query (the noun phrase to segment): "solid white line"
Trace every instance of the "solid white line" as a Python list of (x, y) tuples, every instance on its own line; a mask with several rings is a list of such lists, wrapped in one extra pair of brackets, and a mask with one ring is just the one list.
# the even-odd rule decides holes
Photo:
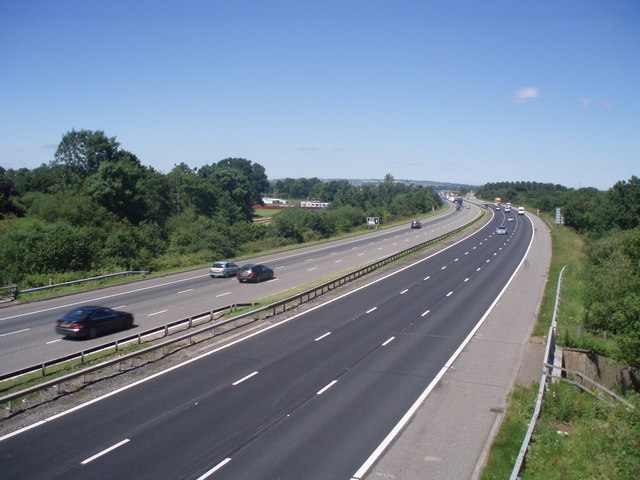
[(3, 334), (0, 334), (0, 337), (11, 335), (18, 333), (24, 332), (29, 330), (29, 328), (25, 328), (27, 329), (22, 329), (20, 330), (7, 333)]
[(376, 308), (378, 307), (374, 307), (366, 311), (367, 315), (368, 314), (378, 309)]
[(150, 314), (148, 314), (149, 317), (152, 316), (164, 313), (168, 311), (167, 309), (160, 311)]
[(216, 295), (216, 298), (228, 295), (232, 293), (233, 292), (227, 292), (220, 294)]
[(81, 462), (82, 465), (85, 465), (98, 458), (112, 451), (129, 442), (131, 440), (127, 439), (125, 439), (112, 446)]
[(317, 267), (313, 267), (311, 268), (310, 268), (306, 271), (312, 271), (316, 269), (317, 269)]
[(341, 258), (340, 260), (337, 260), (333, 263), (339, 263), (343, 261)]
[(254, 372), (240, 379), (233, 383), (232, 382), (232, 386), (236, 386), (241, 383), (258, 374), (259, 373), (258, 371), (254, 371)]
[(230, 461), (231, 461), (231, 458), (226, 458), (210, 470), (208, 471), (197, 479), (198, 480), (204, 480), (221, 468), (225, 465)]
[(330, 388), (337, 383), (337, 380), (334, 380), (331, 382), (319, 391), (318, 390), (317, 395), (321, 395), (322, 394)]
[(382, 342), (382, 346), (385, 346), (392, 342), (395, 338), (395, 336), (393, 336), (391, 337), (383, 343)]
[(46, 342), (47, 345), (50, 344), (62, 341), (62, 338), (59, 339)]
[(176, 293), (179, 294), (185, 293), (195, 290), (192, 288), (190, 289), (179, 291)]
[(331, 332), (328, 332), (326, 333), (321, 336), (316, 338), (314, 341), (319, 341), (328, 336), (331, 335)]

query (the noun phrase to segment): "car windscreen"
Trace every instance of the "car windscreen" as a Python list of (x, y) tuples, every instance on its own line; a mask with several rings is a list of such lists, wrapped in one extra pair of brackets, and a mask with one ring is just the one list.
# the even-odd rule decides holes
[(64, 316), (67, 318), (78, 319), (82, 319), (86, 317), (92, 310), (83, 308), (79, 308), (73, 310)]

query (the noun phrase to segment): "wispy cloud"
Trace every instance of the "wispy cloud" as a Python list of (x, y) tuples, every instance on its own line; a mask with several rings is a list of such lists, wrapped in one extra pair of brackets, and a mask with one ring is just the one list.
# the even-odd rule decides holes
[(513, 93), (512, 100), (515, 103), (525, 103), (530, 100), (535, 98), (539, 98), (541, 96), (540, 92), (537, 88), (533, 87), (523, 87)]
[(591, 99), (584, 98), (580, 98), (579, 101), (579, 103), (580, 105), (583, 110), (587, 110), (590, 109), (592, 101), (591, 100)]

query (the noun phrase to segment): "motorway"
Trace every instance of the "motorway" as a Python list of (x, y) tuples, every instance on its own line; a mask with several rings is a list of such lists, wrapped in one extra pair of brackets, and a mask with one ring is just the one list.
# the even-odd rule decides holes
[[(313, 281), (337, 275), (443, 234), (469, 222), (479, 214), (478, 206), (470, 208), (457, 211), (451, 208), (426, 220), (422, 229), (412, 230), (406, 225), (377, 231), (351, 238), (254, 258), (241, 260), (237, 263), (263, 263), (275, 269), (276, 279), (258, 284), (240, 284), (233, 278), (210, 278), (207, 268), (115, 286), (98, 290), (31, 303), (0, 308), (0, 375), (70, 354), (178, 320), (232, 304), (246, 303), (270, 296)], [(77, 306), (95, 304), (132, 312), (136, 320), (134, 329), (89, 340), (64, 339), (54, 332), (54, 322), (65, 312)]]
[(0, 463), (4, 477), (15, 479), (103, 479), (115, 477), (147, 479), (352, 479), (414, 403), (434, 386), (434, 381), (461, 350), (525, 257), (534, 234), (530, 220), (518, 215), (505, 236), (494, 235), (495, 227), (504, 222), (504, 214), (496, 211), (493, 219), (484, 227), (437, 253), (417, 255), (411, 264), (309, 310), (232, 343), (204, 352), (201, 356), (26, 429), (0, 438)]

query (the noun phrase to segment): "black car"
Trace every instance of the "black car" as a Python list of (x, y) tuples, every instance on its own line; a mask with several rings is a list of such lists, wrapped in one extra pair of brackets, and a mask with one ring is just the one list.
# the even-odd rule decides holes
[(263, 280), (268, 280), (274, 278), (274, 274), (273, 270), (261, 264), (248, 264), (241, 267), (237, 274), (238, 281), (242, 283), (248, 281), (259, 282)]
[(72, 310), (56, 321), (56, 332), (69, 337), (82, 337), (95, 338), (104, 332), (121, 329), (128, 329), (132, 327), (134, 319), (133, 315), (127, 312), (119, 311), (104, 307), (96, 306), (84, 306)]
[(411, 227), (413, 229), (418, 229), (422, 228), (422, 225), (420, 221), (418, 220), (414, 220), (413, 222), (412, 220)]

